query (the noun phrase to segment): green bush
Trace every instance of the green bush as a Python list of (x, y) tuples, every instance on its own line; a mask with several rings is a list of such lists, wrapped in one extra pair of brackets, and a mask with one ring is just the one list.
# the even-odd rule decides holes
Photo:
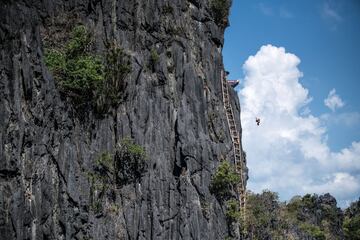
[(65, 47), (66, 55), (70, 58), (77, 58), (78, 56), (87, 55), (87, 53), (90, 49), (89, 50), (92, 41), (90, 33), (87, 30), (85, 26), (81, 25), (74, 27), (70, 35), (70, 37), (69, 41)]
[(360, 215), (358, 215), (351, 218), (347, 216), (345, 218), (343, 224), (343, 228), (345, 236), (345, 239), (352, 240), (360, 240)]
[(144, 149), (139, 145), (135, 144), (133, 140), (129, 138), (125, 138), (118, 144), (115, 156), (116, 162), (115, 160), (116, 172), (117, 170), (116, 177), (116, 182), (121, 185), (127, 184), (136, 181), (141, 178), (142, 175), (145, 170), (146, 166), (146, 161), (147, 157)]
[(279, 198), (277, 193), (268, 190), (264, 190), (261, 194), (255, 194), (247, 191), (247, 207), (245, 227), (248, 231), (247, 232), (256, 239), (287, 239), (279, 237), (283, 234), (286, 223), (281, 218), (282, 212), (279, 203)]
[(240, 181), (240, 179), (239, 175), (235, 172), (234, 167), (231, 166), (227, 161), (223, 161), (219, 166), (217, 170), (212, 178), (210, 185), (210, 191), (214, 194), (215, 194), (217, 198), (222, 199), (226, 199), (230, 197), (233, 189)]
[(232, 2), (231, 0), (212, 0), (211, 5), (212, 14), (214, 18), (215, 21), (219, 26), (224, 27), (228, 26), (228, 18), (230, 11), (230, 9)]
[(61, 80), (65, 73), (66, 65), (66, 58), (64, 53), (58, 50), (54, 49), (47, 49), (45, 52), (45, 63), (53, 74), (56, 80)]
[(104, 61), (100, 55), (91, 54), (92, 37), (86, 27), (81, 25), (74, 28), (70, 34), (69, 40), (64, 47), (58, 49), (54, 48), (49, 48), (45, 49), (45, 63), (53, 75), (62, 92), (71, 97), (79, 105), (86, 102), (90, 102), (101, 113), (105, 111), (112, 105), (116, 105), (120, 102), (121, 94), (124, 89), (124, 80), (132, 70), (130, 61), (128, 57), (121, 48), (117, 47), (113, 44), (108, 46), (108, 50)]
[(98, 87), (102, 85), (104, 81), (104, 67), (99, 57), (93, 56), (82, 56), (75, 59), (68, 59), (66, 65), (66, 79), (61, 80), (61, 86), (67, 90), (79, 93), (84, 95), (87, 94), (93, 95), (92, 94)]
[(300, 225), (300, 229), (308, 234), (312, 237), (318, 240), (325, 240), (326, 238), (325, 234), (318, 226), (306, 223), (304, 223)]
[(106, 83), (104, 89), (101, 93), (106, 93), (107, 99), (108, 100), (100, 105), (111, 105), (115, 106), (120, 103), (121, 99), (121, 94), (125, 88), (125, 78), (130, 74), (132, 70), (131, 63), (129, 58), (122, 48), (114, 44), (109, 44), (106, 56), (106, 66), (105, 73)]
[(228, 221), (231, 222), (236, 222), (240, 220), (241, 214), (239, 210), (239, 201), (235, 199), (231, 199), (226, 202), (226, 211), (225, 215), (226, 215)]
[(302, 200), (302, 204), (305, 208), (312, 209), (316, 207), (317, 195), (305, 194), (307, 195), (303, 196)]
[(113, 155), (107, 152), (105, 152), (100, 155), (100, 156), (96, 161), (96, 165), (99, 170), (107, 172), (111, 174), (115, 173), (114, 172), (114, 162)]
[(70, 95), (75, 96), (79, 100), (84, 98), (87, 100), (92, 98), (95, 90), (104, 83), (104, 66), (99, 56), (94, 56), (89, 54), (89, 46), (91, 43), (90, 35), (84, 26), (76, 26), (70, 34), (70, 39), (63, 49), (45, 49), (45, 62), (54, 76), (62, 90), (67, 93), (71, 93)]

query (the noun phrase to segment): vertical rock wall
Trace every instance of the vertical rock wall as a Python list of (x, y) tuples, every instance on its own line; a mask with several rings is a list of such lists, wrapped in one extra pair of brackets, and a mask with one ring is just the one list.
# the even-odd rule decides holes
[[(12, 1), (0, 0), (0, 239), (215, 239), (224, 239), (229, 233), (223, 206), (209, 191), (211, 177), (221, 159), (232, 160), (232, 147), (222, 101), (220, 72), (223, 68), (221, 51), (223, 43), (224, 28), (217, 26), (212, 17), (209, 1), (189, 0), (111, 0), (41, 1), (19, 0)], [(126, 79), (123, 103), (102, 117), (95, 116), (91, 110), (81, 116), (68, 99), (60, 94), (53, 77), (44, 64), (44, 41), (66, 39), (69, 26), (80, 23), (86, 25), (95, 38), (94, 51), (101, 54), (105, 51), (105, 42), (117, 42), (131, 58), (132, 72)], [(95, 213), (91, 206), (95, 203), (88, 174), (93, 168), (96, 160), (102, 152), (113, 152), (117, 142), (129, 135), (140, 145), (144, 147), (148, 156), (146, 172), (139, 182), (113, 188), (104, 198), (101, 213)], [(152, 51), (157, 51), (159, 58), (152, 70), (149, 66)], [(236, 95), (232, 92), (235, 114), (240, 117), (240, 107)]]

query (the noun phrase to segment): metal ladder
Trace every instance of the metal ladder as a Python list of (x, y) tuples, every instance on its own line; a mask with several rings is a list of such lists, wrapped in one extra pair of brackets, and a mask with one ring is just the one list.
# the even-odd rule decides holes
[(239, 195), (239, 201), (240, 211), (242, 218), (245, 224), (246, 218), (246, 191), (244, 175), (244, 171), (242, 155), (239, 132), (237, 130), (236, 124), (229, 96), (228, 83), (225, 75), (223, 69), (221, 72), (221, 77), (223, 100), (224, 105), (226, 113), (229, 129), (233, 144), (234, 156), (234, 162), (236, 173), (238, 173), (240, 177), (240, 183), (236, 187), (237, 192)]

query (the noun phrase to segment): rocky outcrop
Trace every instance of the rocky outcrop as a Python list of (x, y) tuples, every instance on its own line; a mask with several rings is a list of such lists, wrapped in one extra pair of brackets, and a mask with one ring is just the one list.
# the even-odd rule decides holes
[[(210, 1), (185, 0), (141, 0), (107, 1), (101, 0), (55, 1), (1, 0), (0, 5), (0, 239), (224, 239), (229, 233), (223, 205), (208, 191), (211, 177), (221, 159), (232, 159), (232, 147), (222, 101), (220, 73), (223, 68), (221, 51), (223, 43), (224, 27), (214, 21)], [(60, 93), (53, 76), (44, 63), (44, 41), (65, 41), (70, 28), (79, 23), (84, 24), (94, 35), (94, 52), (102, 56), (108, 42), (114, 42), (124, 49), (131, 61), (132, 71), (125, 80), (122, 102), (101, 116), (96, 115), (92, 109), (78, 110), (66, 95)], [(145, 149), (147, 157), (146, 170), (138, 181), (119, 186), (110, 182), (102, 196), (98, 195), (89, 175), (94, 172), (99, 156), (105, 152), (115, 156), (117, 142), (128, 136)], [(240, 107), (236, 95), (232, 92), (233, 104), (236, 116), (240, 116)], [(157, 61), (149, 68), (149, 61), (154, 50), (158, 56)], [(240, 130), (239, 117), (237, 121)]]

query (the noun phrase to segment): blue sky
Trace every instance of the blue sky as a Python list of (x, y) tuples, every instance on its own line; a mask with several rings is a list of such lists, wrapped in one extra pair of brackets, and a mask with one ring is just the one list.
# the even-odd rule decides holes
[[(338, 198), (340, 205), (345, 206), (350, 201), (360, 197), (360, 77), (360, 0), (304, 0), (300, 1), (288, 0), (261, 1), (253, 0), (234, 0), (230, 17), (230, 26), (226, 31), (223, 51), (225, 66), (230, 72), (230, 78), (243, 80), (238, 90), (243, 109), (244, 147), (249, 157), (250, 177), (249, 184), (250, 190), (257, 191), (266, 188), (279, 192), (282, 199), (286, 199), (296, 194), (303, 194), (307, 191), (320, 193), (328, 191)], [(294, 179), (294, 183), (284, 184), (277, 169), (287, 165), (289, 172), (283, 176)], [(266, 121), (258, 128), (254, 128), (254, 114)], [(317, 146), (318, 154), (310, 151), (307, 145)], [(340, 183), (349, 187), (342, 191), (335, 190)], [(276, 170), (268, 170), (262, 174), (258, 174), (263, 167)], [(272, 139), (280, 143), (275, 146)]]

